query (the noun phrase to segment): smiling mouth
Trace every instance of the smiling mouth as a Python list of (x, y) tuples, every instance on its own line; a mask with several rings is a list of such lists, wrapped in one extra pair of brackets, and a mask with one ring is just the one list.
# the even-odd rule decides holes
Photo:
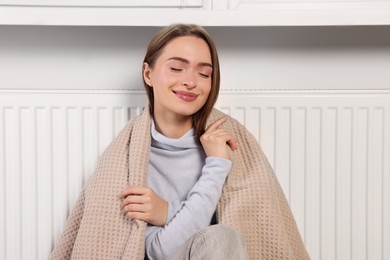
[(190, 92), (182, 91), (173, 91), (174, 94), (180, 99), (187, 102), (192, 102), (196, 100), (198, 96), (199, 95)]

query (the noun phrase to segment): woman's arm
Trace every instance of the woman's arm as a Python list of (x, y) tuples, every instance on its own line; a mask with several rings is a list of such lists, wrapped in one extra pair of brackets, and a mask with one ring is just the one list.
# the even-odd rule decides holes
[(146, 240), (149, 258), (153, 259), (157, 256), (167, 256), (172, 253), (174, 249), (178, 247), (197, 231), (210, 225), (210, 222), (221, 194), (223, 185), (232, 165), (230, 160), (218, 157), (208, 157), (202, 170), (202, 174), (198, 181), (192, 188), (188, 194), (186, 200), (179, 204), (170, 221), (166, 223), (168, 207), (168, 203), (159, 197), (151, 188), (145, 187), (129, 187), (120, 194), (124, 199), (121, 206), (122, 208), (130, 218), (143, 220), (154, 226), (148, 226)]
[(210, 225), (211, 219), (214, 213), (221, 194), (226, 177), (231, 168), (231, 161), (223, 158), (210, 157), (206, 159), (206, 163), (202, 170), (202, 174), (198, 181), (193, 187), (189, 193), (186, 200), (181, 203), (181, 207), (172, 218), (172, 220), (163, 227), (153, 226), (149, 226), (147, 231), (146, 240), (148, 255), (152, 260), (157, 256), (169, 256), (179, 246), (183, 243), (196, 232)]

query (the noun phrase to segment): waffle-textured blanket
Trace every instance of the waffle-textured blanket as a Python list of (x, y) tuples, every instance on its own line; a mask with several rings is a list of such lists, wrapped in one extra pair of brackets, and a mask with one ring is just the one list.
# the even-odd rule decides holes
[[(147, 171), (151, 144), (150, 123), (150, 114), (146, 109), (142, 114), (129, 121), (125, 127), (102, 155), (94, 173), (85, 186), (72, 212), (67, 221), (65, 228), (49, 259), (126, 259), (139, 260), (144, 259), (144, 240), (146, 223), (138, 220), (131, 220), (121, 212), (119, 194), (128, 185), (147, 186)], [(217, 207), (217, 221), (231, 226), (242, 233), (246, 241), (250, 258), (255, 260), (266, 259), (292, 259), (301, 260), (309, 258), (302, 241), (288, 203), (280, 186), (265, 156), (254, 137), (237, 120), (230, 118), (222, 125), (238, 139), (239, 149), (231, 153), (233, 165), (223, 189), (222, 195)], [(208, 125), (224, 115), (221, 111), (214, 109), (208, 120)]]

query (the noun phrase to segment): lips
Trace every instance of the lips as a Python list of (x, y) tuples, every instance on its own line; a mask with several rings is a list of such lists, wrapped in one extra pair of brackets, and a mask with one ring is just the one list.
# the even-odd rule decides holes
[(182, 91), (173, 91), (174, 94), (180, 99), (187, 102), (192, 102), (196, 100), (198, 96), (199, 95), (190, 92)]

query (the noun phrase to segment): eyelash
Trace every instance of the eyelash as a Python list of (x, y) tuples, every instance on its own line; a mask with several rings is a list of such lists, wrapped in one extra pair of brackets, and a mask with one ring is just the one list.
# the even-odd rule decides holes
[(206, 74), (200, 73), (199, 74), (200, 76), (205, 78), (209, 78), (210, 76)]
[[(170, 67), (171, 71), (176, 72), (180, 72), (184, 69), (182, 69), (171, 67), (171, 69)], [(199, 73), (200, 76), (205, 78), (209, 78), (211, 76), (207, 75), (209, 74)]]

